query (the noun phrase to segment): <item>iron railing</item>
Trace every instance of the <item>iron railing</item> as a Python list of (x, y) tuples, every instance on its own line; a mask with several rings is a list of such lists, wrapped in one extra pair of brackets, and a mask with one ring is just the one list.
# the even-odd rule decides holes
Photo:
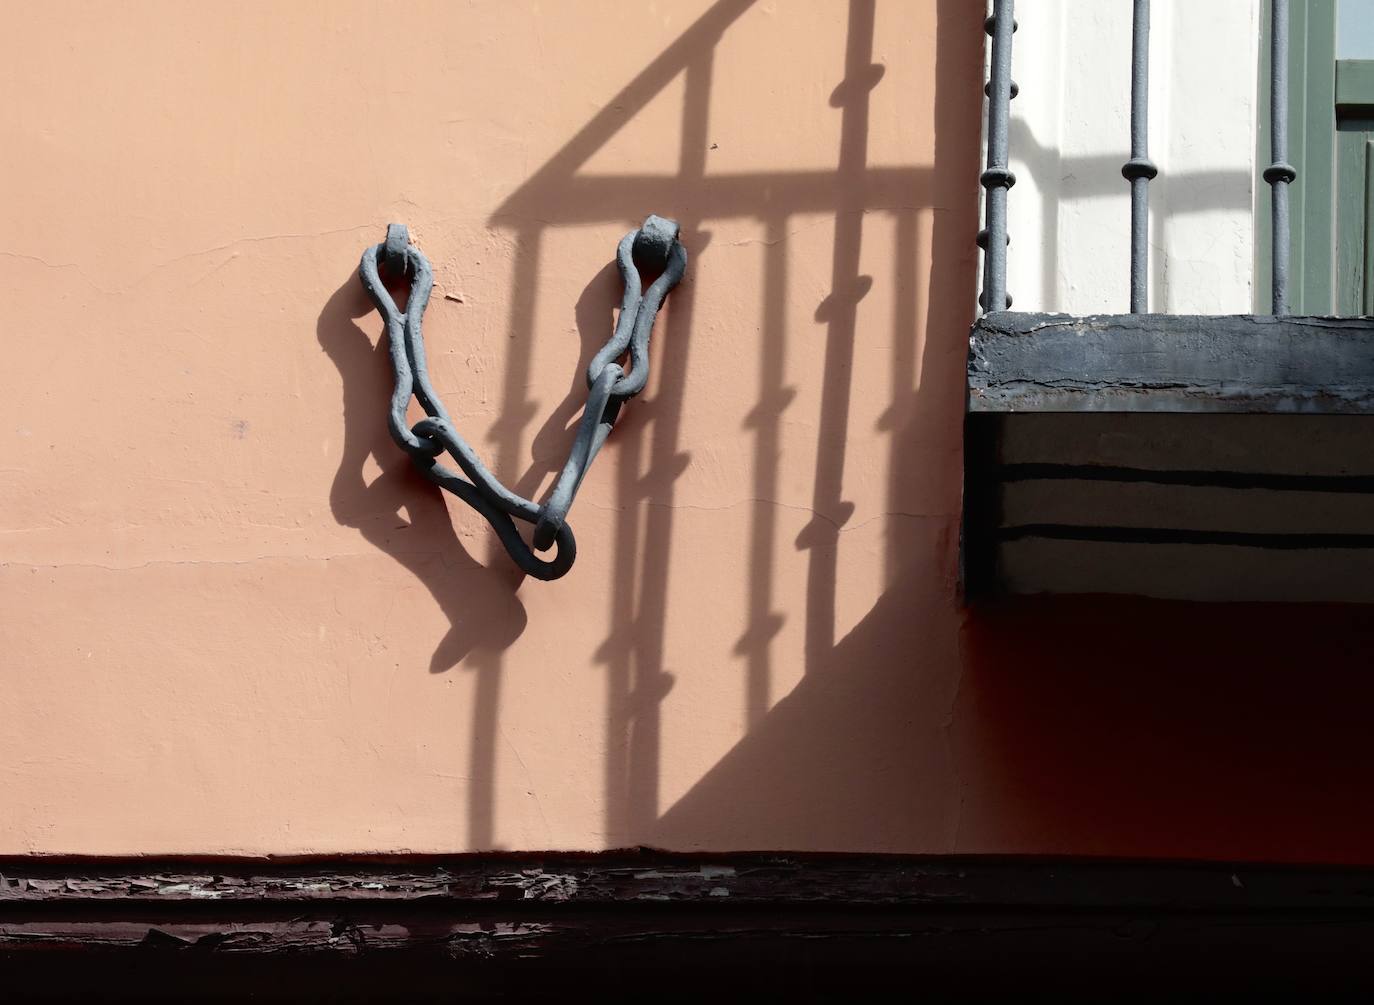
[[(977, 241), (984, 250), (983, 290), (978, 302), (984, 311), (1008, 309), (1012, 304), (1006, 288), (1008, 243), (1007, 222), (1008, 191), (1016, 181), (1008, 166), (1009, 105), (1017, 90), (1011, 79), (1012, 36), (1015, 29), (1014, 0), (993, 0), (993, 13), (984, 26), (991, 37), (990, 72), (987, 87), (987, 160), (980, 182), (985, 190), (985, 226)], [(1132, 153), (1121, 169), (1131, 188), (1130, 266), (1130, 313), (1148, 313), (1148, 183), (1159, 171), (1148, 155), (1148, 119), (1150, 0), (1133, 0), (1130, 137)], [(1296, 178), (1295, 168), (1287, 161), (1289, 0), (1271, 0), (1271, 163), (1261, 174), (1272, 190), (1272, 314), (1287, 315), (1290, 242), (1288, 187)]]

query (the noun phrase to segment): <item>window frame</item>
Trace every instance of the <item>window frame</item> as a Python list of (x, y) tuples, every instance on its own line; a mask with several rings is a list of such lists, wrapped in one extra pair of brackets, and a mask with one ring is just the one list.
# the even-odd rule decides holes
[[(1336, 202), (1337, 135), (1336, 124), (1336, 0), (1306, 0), (1290, 7), (1289, 80), (1289, 158), (1298, 175), (1289, 186), (1291, 234), (1289, 301), (1294, 315), (1337, 315)], [(1268, 185), (1256, 185), (1253, 311), (1266, 314), (1272, 301), (1272, 204)], [(1270, 157), (1271, 1), (1263, 0), (1259, 28), (1259, 92), (1257, 106), (1257, 165), (1268, 164)]]

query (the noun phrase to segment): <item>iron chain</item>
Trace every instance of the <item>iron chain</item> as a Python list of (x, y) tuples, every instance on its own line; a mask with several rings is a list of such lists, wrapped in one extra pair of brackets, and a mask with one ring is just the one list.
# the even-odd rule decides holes
[[(429, 479), (464, 501), (489, 522), (513, 560), (527, 574), (546, 581), (559, 578), (569, 570), (576, 556), (576, 542), (566, 517), (587, 470), (607, 438), (624, 403), (642, 391), (648, 379), (650, 335), (660, 306), (685, 273), (687, 258), (676, 222), (652, 215), (619, 242), (616, 258), (625, 289), (613, 336), (596, 354), (587, 368), (588, 397), (570, 454), (542, 506), (509, 490), (487, 469), (471, 446), (459, 435), (429, 379), (421, 323), (434, 283), (429, 260), (411, 243), (405, 225), (389, 224), (385, 242), (365, 249), (360, 266), (361, 282), (383, 318), (395, 380), (387, 423), (392, 437)], [(406, 310), (401, 311), (380, 277), (383, 267), (393, 278), (412, 277)], [(418, 401), (427, 417), (411, 426), (406, 415), (411, 398)], [(532, 548), (517, 531), (515, 520), (533, 523)], [(660, 273), (645, 291), (640, 268)], [(461, 471), (440, 463), (437, 456), (446, 451)], [(534, 553), (556, 547), (553, 558), (545, 560)], [(628, 354), (628, 371), (620, 362)]]

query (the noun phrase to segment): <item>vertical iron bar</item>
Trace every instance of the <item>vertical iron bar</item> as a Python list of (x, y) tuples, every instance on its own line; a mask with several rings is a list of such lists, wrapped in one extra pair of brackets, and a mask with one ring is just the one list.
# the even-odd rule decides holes
[(1148, 309), (1148, 185), (1159, 171), (1148, 155), (1148, 112), (1150, 0), (1134, 0), (1132, 45), (1130, 134), (1131, 138), (1131, 156), (1122, 169), (1123, 176), (1131, 183), (1130, 313), (1145, 313)]
[(1288, 0), (1272, 0), (1271, 47), (1271, 164), (1263, 171), (1263, 179), (1271, 185), (1272, 215), (1272, 313), (1277, 316), (1289, 314), (1288, 289), (1290, 246), (1290, 231), (1288, 186), (1296, 177), (1296, 169), (1287, 162), (1289, 5)]
[(1374, 140), (1367, 140), (1364, 148), (1365, 178), (1363, 282), (1360, 311), (1367, 317), (1374, 314)]
[(980, 235), (985, 254), (983, 295), (979, 299), (984, 311), (1003, 310), (1011, 305), (1006, 293), (1007, 227), (1007, 191), (1015, 182), (1015, 176), (1008, 168), (1008, 137), (1009, 107), (1013, 87), (1010, 74), (1012, 39), (1014, 27), (1014, 0), (994, 0), (992, 21), (988, 27), (992, 38), (990, 78), (986, 91), (988, 98), (987, 167), (979, 179), (986, 192), (985, 217), (986, 230)]

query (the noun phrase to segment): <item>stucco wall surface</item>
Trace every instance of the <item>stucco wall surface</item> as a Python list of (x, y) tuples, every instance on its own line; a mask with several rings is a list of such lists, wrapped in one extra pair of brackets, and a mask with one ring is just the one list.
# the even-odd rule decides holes
[[(307, 853), (618, 847), (1361, 857), (1374, 845), (1361, 756), (1369, 686), (1343, 653), (1368, 650), (1370, 629), (1343, 608), (1255, 621), (1250, 609), (1098, 602), (962, 612), (956, 595), (965, 340), (973, 302), (983, 10), (969, 0), (497, 3), (55, 3), (10, 9), (1, 124), (0, 278), (7, 334), (0, 403), (0, 853)], [(384, 430), (390, 377), (380, 325), (355, 276), (359, 256), (391, 220), (405, 221), (437, 269), (426, 333), (435, 383), (461, 429), (505, 481), (538, 496), (567, 449), (582, 397), (581, 368), (608, 334), (620, 293), (611, 258), (618, 238), (651, 211), (680, 219), (692, 263), (658, 323), (649, 390), (629, 407), (573, 508), (581, 557), (561, 582), (521, 581), (480, 518), (418, 477)], [(1321, 665), (1328, 675), (1295, 697), (1290, 670)]]
[[(704, 2), (501, 3), (61, 4), (16, 10), (7, 102), (3, 278), (10, 336), (3, 397), (4, 731), (0, 743), (0, 851), (165, 852), (594, 847), (653, 840), (658, 820), (802, 678), (809, 651), (826, 660), (904, 569), (920, 568), (912, 609), (949, 602), (958, 500), (958, 419), (965, 301), (953, 297), (928, 342), (931, 273), (957, 292), (972, 284), (980, 35), (973, 5)], [(384, 432), (390, 378), (378, 319), (355, 278), (358, 257), (392, 219), (407, 222), (438, 276), (425, 330), (436, 384), (461, 429), (505, 481), (538, 495), (571, 442), (587, 359), (609, 334), (620, 288), (611, 262), (617, 239), (651, 211), (681, 220), (691, 271), (659, 320), (649, 392), (632, 404), (572, 511), (581, 557), (565, 580), (522, 583), (482, 520), (417, 477)], [(758, 834), (750, 843), (805, 842), (805, 834)], [(952, 799), (948, 771), (938, 770), (932, 799)], [(934, 169), (936, 115), (951, 123)]]

